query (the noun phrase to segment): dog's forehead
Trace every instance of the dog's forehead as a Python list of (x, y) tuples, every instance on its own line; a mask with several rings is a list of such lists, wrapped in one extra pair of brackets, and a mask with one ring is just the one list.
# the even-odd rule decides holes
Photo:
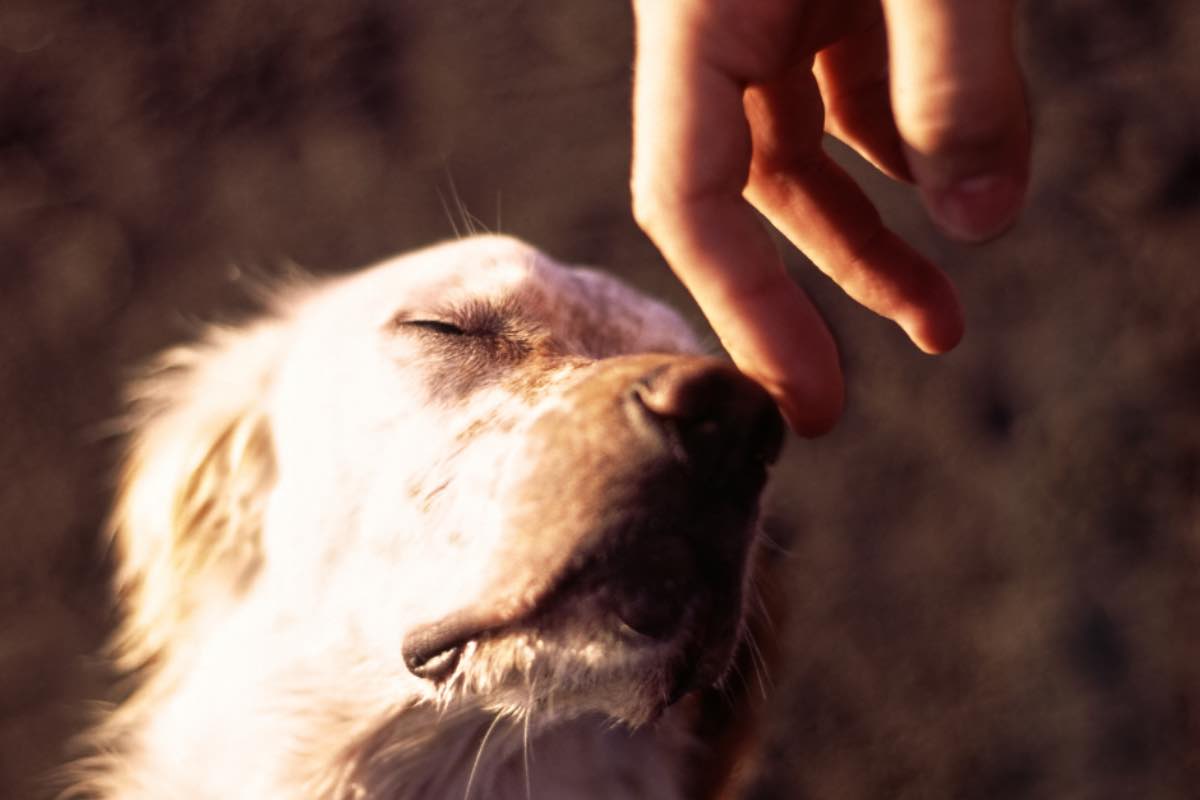
[(347, 314), (374, 325), (383, 325), (398, 315), (435, 317), (451, 308), (477, 302), (517, 307), (528, 317), (545, 322), (562, 334), (567, 328), (625, 330), (628, 335), (630, 345), (677, 351), (697, 350), (694, 333), (675, 311), (599, 271), (563, 265), (531, 246), (512, 237), (489, 235), (448, 242), (387, 261), (345, 280), (329, 300)]
[(403, 303), (416, 309), (434, 307), (451, 299), (500, 297), (522, 285), (533, 281), (550, 286), (563, 282), (565, 269), (534, 248), (514, 239), (498, 236), (481, 236), (438, 245), (384, 262), (360, 275), (348, 289), (364, 299), (374, 297), (383, 305)]

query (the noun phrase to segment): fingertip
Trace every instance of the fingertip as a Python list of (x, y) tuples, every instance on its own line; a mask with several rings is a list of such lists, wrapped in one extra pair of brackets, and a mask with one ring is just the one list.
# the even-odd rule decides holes
[(793, 344), (803, 340), (804, 345), (778, 360), (747, 359), (734, 348), (729, 348), (734, 361), (743, 372), (762, 386), (773, 398), (789, 427), (801, 437), (812, 438), (828, 433), (842, 416), (845, 402), (845, 386), (836, 344), (822, 325), (824, 335), (784, 339)]
[(798, 435), (805, 438), (817, 438), (830, 432), (836, 425), (841, 415), (841, 409), (833, 413), (826, 413), (819, 415), (814, 415), (805, 410), (788, 406), (782, 406), (781, 409), (785, 420), (790, 428)]
[(807, 438), (815, 438), (831, 431), (843, 414), (845, 401), (844, 383), (840, 371), (835, 376), (827, 378), (803, 390), (798, 390), (793, 387), (768, 387), (768, 391), (774, 396), (788, 425), (797, 435)]
[(896, 321), (918, 349), (927, 354), (936, 355), (952, 351), (961, 341), (965, 332), (964, 314), (956, 293), (950, 285), (946, 283), (946, 290), (950, 293), (938, 303), (906, 317), (901, 318)]
[(909, 333), (911, 341), (924, 353), (930, 355), (941, 355), (954, 349), (961, 341), (965, 332), (965, 327), (960, 317), (955, 323), (941, 322), (936, 327), (924, 329), (918, 334)]

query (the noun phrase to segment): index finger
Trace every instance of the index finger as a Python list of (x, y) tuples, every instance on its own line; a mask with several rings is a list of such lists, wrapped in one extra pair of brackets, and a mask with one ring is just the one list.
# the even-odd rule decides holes
[(844, 392), (836, 344), (812, 303), (788, 275), (767, 234), (742, 194), (749, 174), (752, 142), (742, 103), (743, 83), (730, 64), (716, 65), (705, 55), (714, 51), (700, 19), (688, 18), (687, 3), (649, 3), (638, 9), (636, 76), (634, 91), (634, 151), (632, 183), (635, 216), (697, 302), (739, 368), (762, 384), (775, 398), (794, 430), (812, 436), (828, 430), (841, 414)]

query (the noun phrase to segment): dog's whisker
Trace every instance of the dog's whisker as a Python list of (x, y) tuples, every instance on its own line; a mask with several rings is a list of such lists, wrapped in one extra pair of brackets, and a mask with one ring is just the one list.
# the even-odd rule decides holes
[(471, 213), (467, 207), (459, 191), (455, 180), (447, 164), (445, 168), (446, 178), (454, 206), (463, 229), (468, 236), (476, 236), (491, 233), (479, 217)]
[(491, 723), (486, 730), (481, 741), (468, 776), (463, 796), (463, 800), (469, 800), (473, 784), (486, 746), (494, 730), (503, 717), (503, 711), (497, 711)]
[(751, 584), (752, 597), (754, 601), (758, 618), (765, 627), (767, 632), (773, 635), (778, 634), (778, 629), (774, 617), (766, 601), (763, 593), (759, 585), (756, 581)]
[(526, 796), (527, 800), (532, 800), (532, 783), (530, 767), (530, 721), (533, 713), (536, 693), (534, 684), (531, 680), (529, 701), (524, 716), (523, 747), (523, 756)]
[(731, 666), (730, 670), (725, 679), (715, 687), (728, 707), (733, 708), (737, 706), (736, 696), (733, 690), (729, 685), (731, 679), (735, 678), (741, 685), (743, 692), (749, 691), (750, 686), (749, 681), (744, 671), (736, 659)]
[(472, 235), (485, 235), (493, 233), (483, 221), (480, 217), (471, 212), (463, 204), (462, 211), (465, 218), (470, 224)]
[(763, 544), (768, 549), (786, 558), (795, 558), (796, 552), (794, 548), (781, 543), (764, 530), (759, 530), (757, 540)]
[(467, 232), (468, 236), (475, 236), (486, 232), (478, 223), (477, 217), (470, 213), (466, 206), (460, 193), (457, 188), (456, 184), (451, 177), (451, 185), (452, 195), (463, 227)]
[(751, 657), (751, 661), (757, 678), (763, 699), (766, 699), (769, 685), (771, 680), (765, 659), (752, 630), (748, 629), (745, 632), (745, 640)]
[(465, 236), (460, 230), (443, 192), (439, 187), (435, 187), (443, 212), (451, 228), (453, 235), (456, 240), (462, 240)]

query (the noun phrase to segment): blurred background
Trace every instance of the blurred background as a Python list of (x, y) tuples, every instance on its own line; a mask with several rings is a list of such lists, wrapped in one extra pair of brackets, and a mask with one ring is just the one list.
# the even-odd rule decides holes
[[(908, 189), (886, 183), (847, 157), (895, 228), (951, 272), (968, 308), (968, 337), (951, 356), (920, 356), (893, 326), (856, 307), (787, 248), (788, 260), (835, 327), (848, 376), (849, 412), (835, 432), (816, 442), (793, 442), (777, 476), (773, 500), (793, 539), (786, 561), (789, 614), (780, 623), (784, 651), (750, 798), (1187, 798), (1200, 794), (1200, 223), (1200, 11), (1187, 0), (1042, 0), (1021, 5), (1021, 42), (1036, 123), (1035, 179), (1028, 209), (1016, 230), (984, 248), (957, 247), (937, 237)], [(699, 317), (630, 217), (626, 192), (632, 20), (625, 2), (586, 0), (476, 0), (304, 3), (293, 0), (0, 0), (0, 798), (37, 798), (110, 680), (95, 652), (113, 623), (102, 527), (120, 444), (108, 435), (124, 382), (151, 352), (192, 335), (201, 321), (236, 319), (250, 307), (245, 281), (294, 262), (315, 273), (338, 272), (454, 234), (456, 198), (486, 225), (528, 239), (562, 260), (604, 265)]]

